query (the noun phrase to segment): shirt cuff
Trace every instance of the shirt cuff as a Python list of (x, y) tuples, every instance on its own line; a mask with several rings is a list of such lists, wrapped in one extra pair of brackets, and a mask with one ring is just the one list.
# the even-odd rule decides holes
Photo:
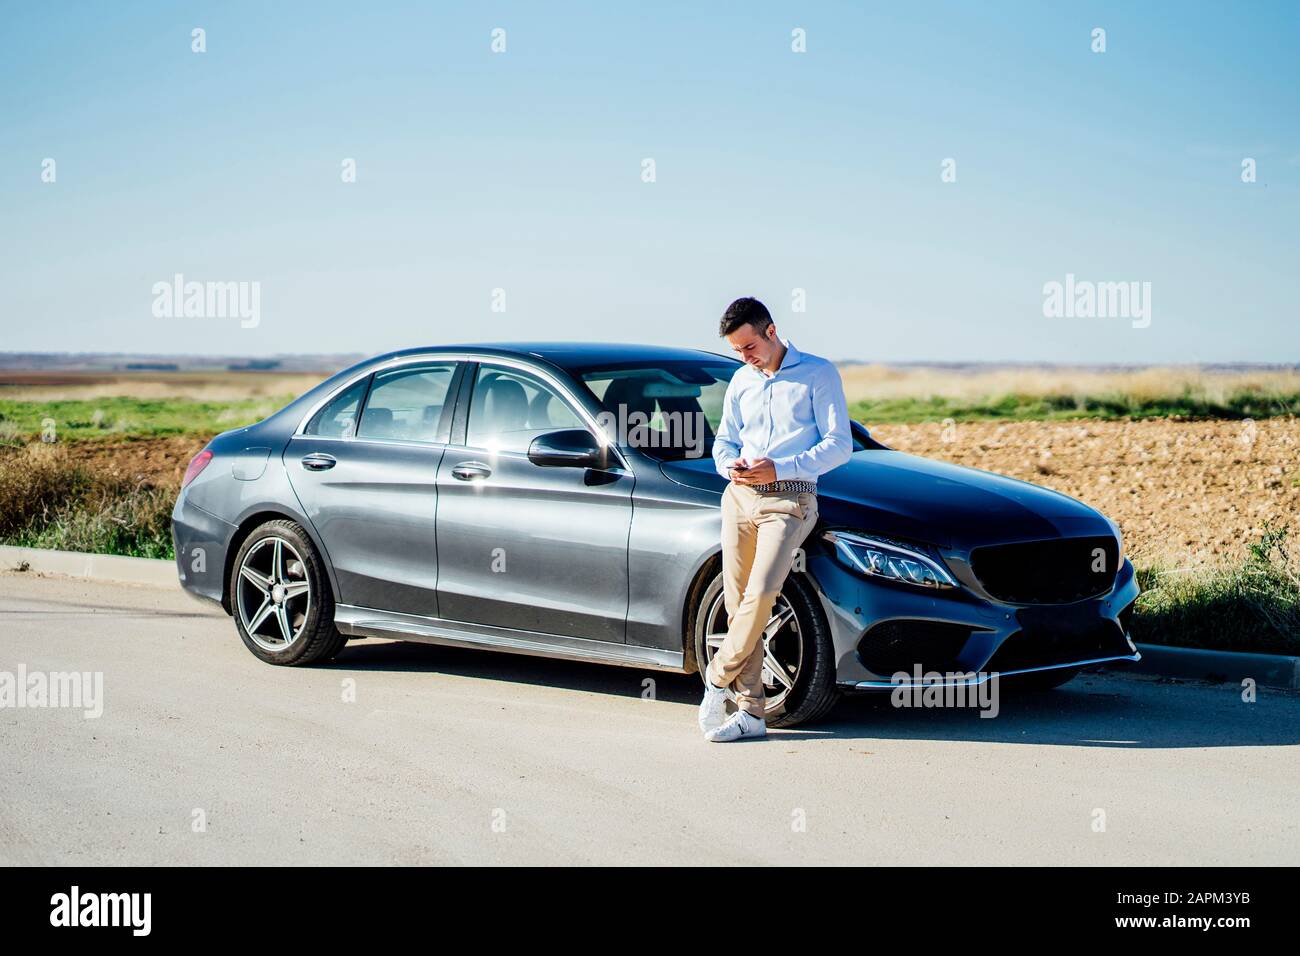
[(738, 455), (724, 455), (720, 457), (714, 456), (715, 469), (720, 476), (724, 478), (730, 479), (729, 469), (730, 465), (738, 459)]
[(776, 480), (787, 480), (796, 479), (799, 477), (795, 462), (795, 456), (790, 456), (772, 459), (775, 471)]

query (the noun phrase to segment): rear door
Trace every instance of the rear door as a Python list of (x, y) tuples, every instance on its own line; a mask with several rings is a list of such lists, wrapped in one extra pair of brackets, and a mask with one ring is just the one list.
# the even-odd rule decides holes
[(431, 617), (438, 617), (437, 476), (449, 436), (461, 363), (449, 360), (419, 362), (379, 371), (347, 388), (324, 407), (287, 446), (283, 459), (294, 488), (327, 551), (339, 585), (338, 603)]

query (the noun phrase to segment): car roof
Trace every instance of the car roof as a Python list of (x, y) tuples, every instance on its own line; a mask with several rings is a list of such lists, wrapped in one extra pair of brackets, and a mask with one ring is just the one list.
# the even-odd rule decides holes
[(693, 361), (722, 359), (735, 363), (734, 358), (698, 349), (628, 343), (598, 343), (570, 341), (533, 341), (529, 342), (498, 342), (446, 345), (407, 349), (391, 352), (379, 357), (385, 360), (404, 356), (469, 351), (506, 356), (531, 356), (545, 360), (562, 368), (597, 366), (607, 362), (614, 363), (632, 361)]

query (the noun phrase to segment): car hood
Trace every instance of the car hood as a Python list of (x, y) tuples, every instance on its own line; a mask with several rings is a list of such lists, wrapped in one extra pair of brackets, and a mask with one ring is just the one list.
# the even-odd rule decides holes
[[(819, 519), (828, 526), (840, 526), (933, 544), (942, 548), (963, 550), (986, 544), (1045, 539), (1066, 536), (1113, 534), (1110, 525), (1100, 513), (1067, 495), (1009, 477), (890, 450), (874, 449), (856, 452), (848, 462), (821, 477), (818, 482)], [(723, 491), (727, 482), (716, 472), (711, 458), (660, 463), (664, 475), (672, 480), (697, 489)]]

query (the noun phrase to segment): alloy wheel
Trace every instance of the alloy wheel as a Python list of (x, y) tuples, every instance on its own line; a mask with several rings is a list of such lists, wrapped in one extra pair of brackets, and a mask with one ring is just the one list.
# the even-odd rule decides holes
[[(803, 639), (795, 611), (782, 593), (774, 603), (772, 613), (762, 632), (763, 656), (762, 680), (765, 688), (766, 704), (769, 711), (782, 704), (796, 685), (803, 656)], [(720, 593), (712, 601), (705, 618), (707, 630), (705, 650), (709, 662), (720, 649), (727, 633), (727, 617), (724, 594)]]
[(236, 602), (242, 625), (250, 638), (261, 648), (270, 652), (281, 652), (287, 649), (302, 635), (311, 607), (311, 586), (307, 576), (305, 562), (292, 544), (281, 537), (269, 536), (258, 541), (245, 555), (240, 567)]

